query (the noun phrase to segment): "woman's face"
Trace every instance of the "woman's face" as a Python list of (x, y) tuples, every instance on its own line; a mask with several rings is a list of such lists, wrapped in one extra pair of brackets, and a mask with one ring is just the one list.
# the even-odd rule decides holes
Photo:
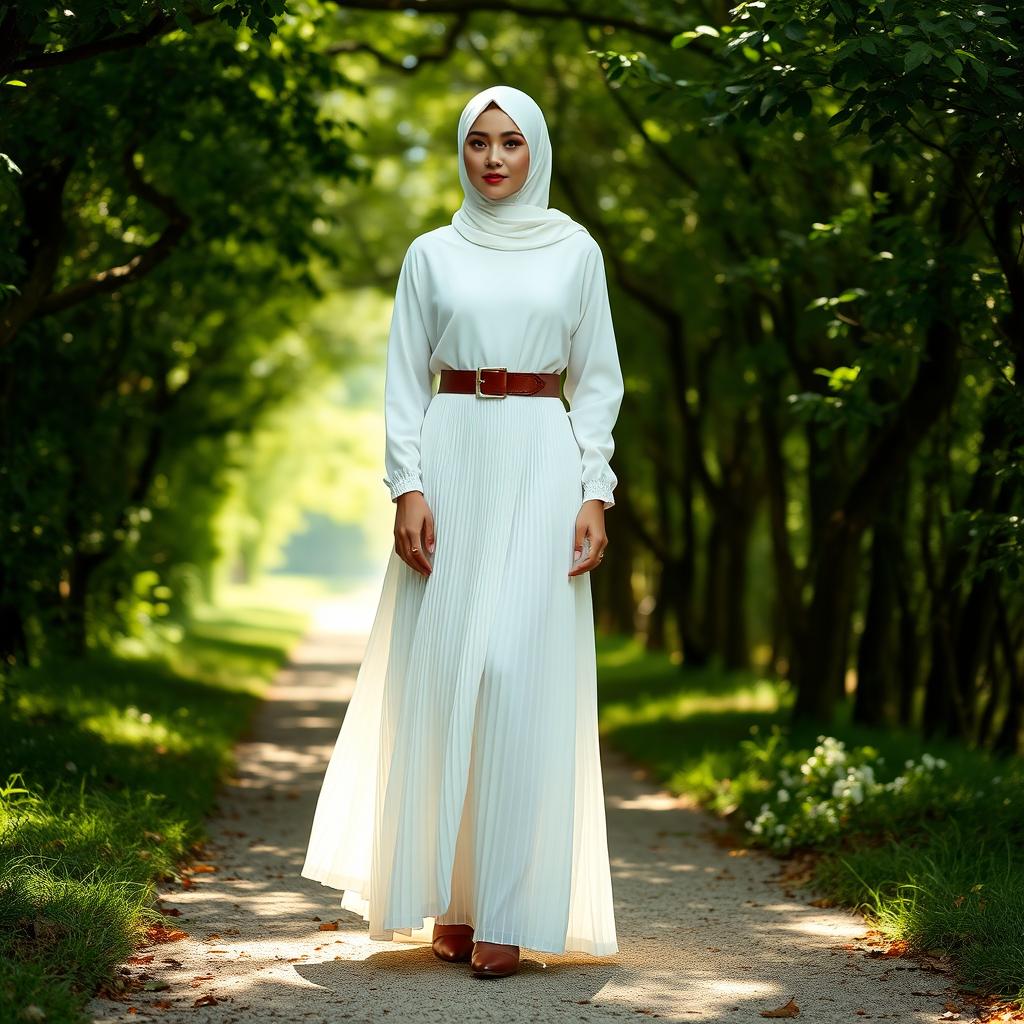
[(519, 131), (514, 121), (500, 107), (490, 106), (477, 117), (466, 136), (463, 153), (465, 165), (473, 185), (487, 198), (498, 199), (516, 192), (525, 184), (529, 167), (529, 149), (525, 138)]

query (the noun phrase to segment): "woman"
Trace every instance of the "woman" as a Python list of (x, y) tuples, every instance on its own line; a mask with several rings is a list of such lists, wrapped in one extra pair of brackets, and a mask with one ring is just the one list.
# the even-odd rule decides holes
[[(543, 113), (527, 93), (497, 85), (479, 93), (466, 104), (458, 125), (459, 173), (465, 199), (450, 223), (414, 238), (403, 260), (388, 341), (385, 394), (387, 484), (396, 507), (395, 540), (365, 655), (323, 784), (302, 875), (344, 891), (341, 904), (369, 921), (370, 939), (392, 940), (395, 932), (429, 940), (440, 959), (470, 962), (475, 976), (504, 976), (519, 969), (520, 948), (605, 955), (617, 952), (598, 744), (593, 613), (589, 572), (600, 564), (607, 541), (604, 519), (617, 480), (609, 465), (622, 388), (601, 250), (585, 228), (548, 204), (552, 152)], [(569, 412), (558, 398), (561, 370)]]

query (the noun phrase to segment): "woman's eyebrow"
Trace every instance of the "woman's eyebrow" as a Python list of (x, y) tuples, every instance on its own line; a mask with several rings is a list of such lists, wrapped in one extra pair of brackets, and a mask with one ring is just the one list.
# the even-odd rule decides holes
[[(472, 135), (481, 135), (489, 138), (490, 133), (479, 130), (472, 130), (467, 134)], [(523, 135), (519, 130), (505, 130), (498, 134), (503, 135)]]

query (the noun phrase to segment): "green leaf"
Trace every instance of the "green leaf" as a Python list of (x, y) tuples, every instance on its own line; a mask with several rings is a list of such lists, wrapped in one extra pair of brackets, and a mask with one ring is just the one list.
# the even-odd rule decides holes
[(909, 49), (905, 57), (904, 68), (906, 73), (910, 72), (926, 61), (931, 59), (933, 52), (931, 47), (928, 43), (919, 41), (913, 44)]
[(764, 95), (759, 108), (759, 112), (762, 117), (773, 107), (777, 104), (782, 97), (779, 89), (771, 89)]
[(783, 31), (786, 37), (794, 41), (800, 41), (807, 37), (807, 32), (805, 27), (800, 21), (791, 21), (784, 26)]
[(1008, 96), (1013, 99), (1019, 100), (1024, 99), (1021, 92), (1017, 88), (1006, 83), (994, 83), (995, 89), (1002, 94)]
[(176, 11), (174, 15), (175, 21), (179, 28), (191, 34), (195, 32), (195, 27), (187, 15), (180, 11)]
[(948, 54), (944, 59), (944, 64), (957, 75), (962, 74), (963, 68), (963, 62), (954, 54)]

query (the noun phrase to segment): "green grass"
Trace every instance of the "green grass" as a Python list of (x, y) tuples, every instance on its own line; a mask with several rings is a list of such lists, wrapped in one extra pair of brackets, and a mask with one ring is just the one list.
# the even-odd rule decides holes
[(276, 611), (238, 608), (228, 612), (206, 612), (165, 655), (129, 658), (98, 654), (81, 661), (55, 661), (16, 676), (0, 715), (0, 1020), (19, 1020), (34, 1005), (50, 1021), (85, 1021), (81, 1006), (130, 954), (150, 923), (159, 919), (153, 908), (153, 883), (171, 875), (203, 836), (203, 817), (211, 809), (217, 783), (231, 764), (232, 745), (246, 727), (264, 689), (304, 628), (305, 617)]
[(999, 760), (956, 743), (926, 740), (913, 733), (858, 727), (849, 722), (846, 708), (832, 728), (786, 725), (793, 696), (786, 684), (744, 673), (684, 669), (663, 656), (646, 654), (635, 642), (611, 638), (600, 640), (600, 730), (612, 744), (649, 769), (655, 780), (677, 794), (689, 794), (735, 823), (738, 831), (778, 789), (773, 759), (765, 756), (773, 726), (781, 728), (783, 750), (810, 752), (823, 730), (852, 747), (870, 746), (878, 751), (877, 777), (886, 782), (900, 772), (906, 759), (919, 760), (926, 751), (950, 765), (924, 799), (903, 807), (900, 820), (886, 820), (884, 809), (857, 808), (839, 836), (816, 846), (815, 888), (839, 904), (861, 909), (891, 940), (904, 939), (915, 949), (948, 952), (963, 987), (1024, 1002), (1024, 763), (1019, 759)]

